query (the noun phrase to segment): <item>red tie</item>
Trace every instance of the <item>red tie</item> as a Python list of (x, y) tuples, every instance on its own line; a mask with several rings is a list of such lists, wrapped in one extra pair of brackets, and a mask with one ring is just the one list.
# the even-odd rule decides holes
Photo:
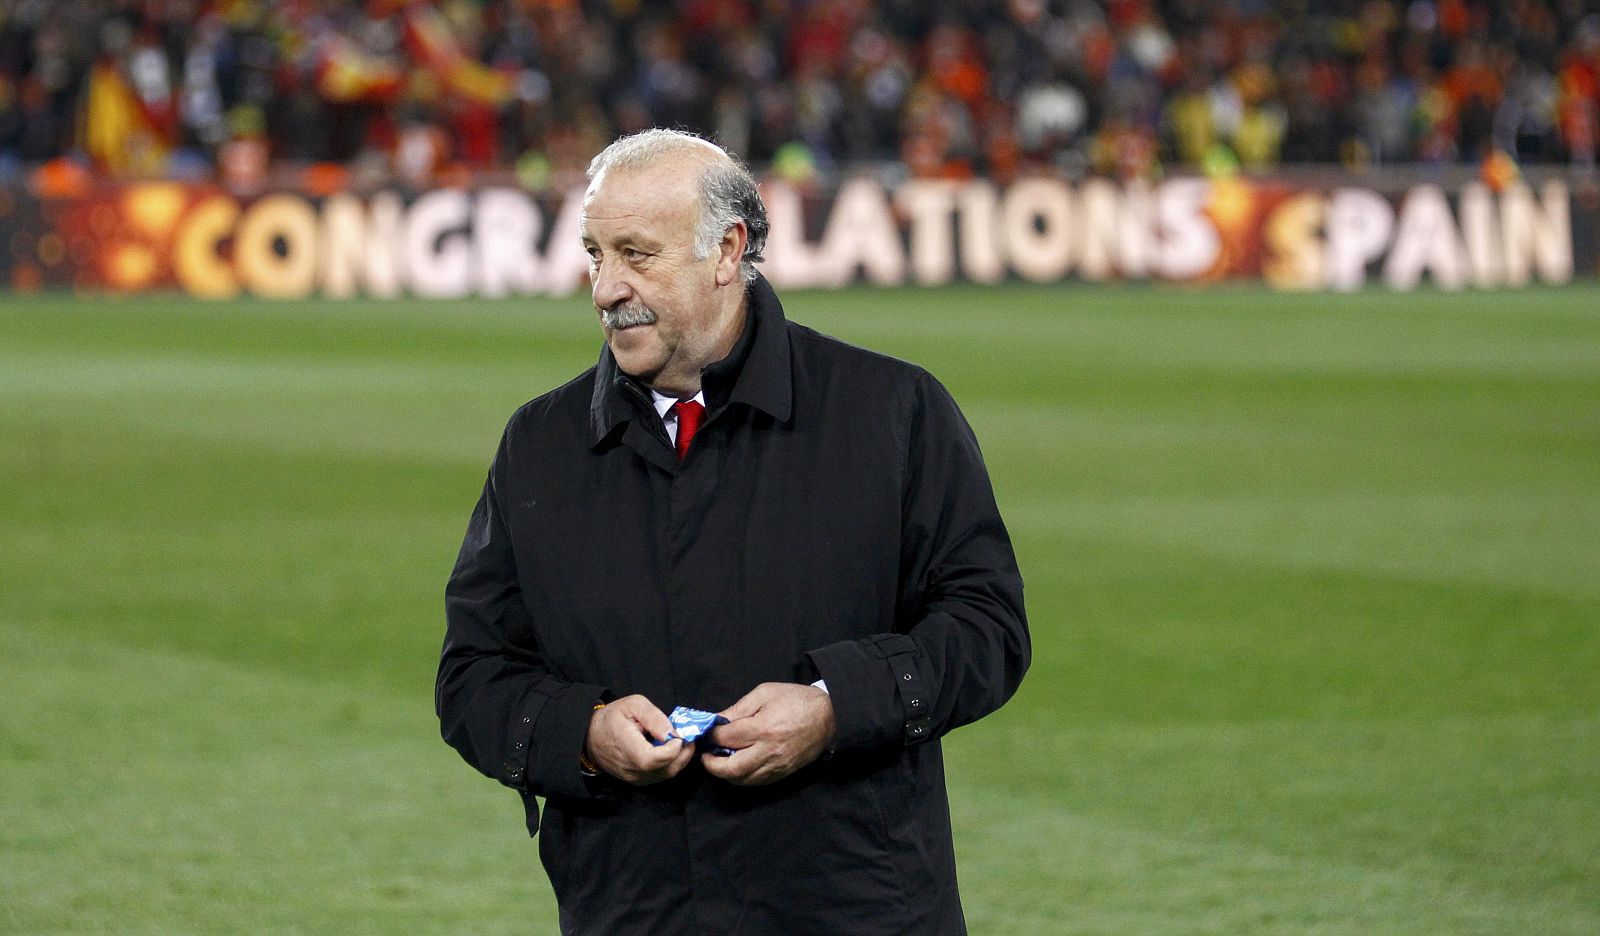
[(677, 402), (673, 408), (677, 415), (676, 453), (681, 461), (686, 455), (690, 444), (699, 427), (704, 411), (704, 404), (691, 400)]

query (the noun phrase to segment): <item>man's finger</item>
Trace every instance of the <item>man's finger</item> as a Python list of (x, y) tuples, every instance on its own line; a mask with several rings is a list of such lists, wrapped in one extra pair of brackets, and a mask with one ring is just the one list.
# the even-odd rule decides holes
[(669, 777), (677, 775), (691, 763), (696, 754), (696, 747), (692, 743), (673, 741), (664, 746), (670, 748), (677, 747), (677, 752), (669, 766), (667, 773)]
[(629, 703), (624, 711), (643, 733), (656, 741), (663, 740), (673, 733), (673, 727), (668, 716), (643, 696), (632, 696), (622, 701)]
[(656, 783), (674, 776), (687, 766), (693, 756), (694, 747), (676, 739), (659, 746), (651, 745), (638, 735), (632, 747), (621, 752), (620, 765), (622, 769), (618, 776), (631, 783), (642, 784)]
[(686, 745), (679, 739), (671, 739), (659, 745), (646, 742), (644, 747), (638, 749), (637, 758), (639, 763), (649, 769), (658, 769), (677, 759), (681, 751)]
[(761, 738), (761, 723), (750, 721), (758, 716), (771, 700), (773, 683), (761, 683), (732, 705), (718, 714), (727, 719), (729, 724), (719, 726), (710, 733), (711, 740), (722, 746), (735, 749), (745, 748)]
[(765, 748), (755, 747), (736, 751), (733, 755), (719, 756), (709, 753), (701, 755), (701, 762), (708, 773), (717, 778), (737, 783), (758, 769), (765, 759)]
[(759, 748), (738, 752), (730, 757), (719, 758), (712, 755), (702, 755), (702, 761), (706, 770), (715, 777), (738, 786), (757, 786), (772, 783), (788, 775), (791, 771), (772, 760), (773, 751), (763, 745)]
[(714, 744), (737, 750), (746, 749), (764, 737), (760, 718), (744, 717), (717, 727), (710, 732), (710, 739)]

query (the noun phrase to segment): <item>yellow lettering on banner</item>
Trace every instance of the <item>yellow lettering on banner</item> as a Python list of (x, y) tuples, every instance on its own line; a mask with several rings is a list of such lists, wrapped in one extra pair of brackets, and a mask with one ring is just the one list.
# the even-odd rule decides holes
[(1479, 288), (1491, 288), (1499, 285), (1504, 278), (1502, 242), (1493, 197), (1488, 186), (1480, 182), (1471, 182), (1462, 187), (1458, 195), (1458, 211), (1470, 282)]
[(335, 298), (347, 298), (363, 292), (371, 297), (392, 298), (402, 293), (400, 246), (404, 217), (404, 207), (395, 193), (386, 191), (372, 195), (369, 205), (353, 194), (341, 192), (329, 197), (322, 202), (317, 239), (317, 276), (323, 295)]
[(294, 299), (306, 297), (313, 291), (317, 266), (317, 218), (312, 206), (306, 199), (293, 195), (281, 194), (263, 198), (251, 206), (240, 223), (235, 238), (235, 264), (244, 283), (255, 295), (277, 299)]
[(486, 188), (478, 192), (475, 202), (472, 229), (473, 265), (476, 269), (477, 295), (493, 297), (534, 294), (542, 285), (543, 271), (537, 243), (543, 230), (543, 221), (532, 200), (526, 193), (506, 188)]
[(1182, 281), (1204, 277), (1216, 269), (1223, 257), (1223, 241), (1215, 223), (1205, 212), (1213, 197), (1213, 184), (1204, 178), (1176, 178), (1163, 183), (1157, 191), (1155, 211), (1159, 245), (1155, 265), (1157, 272), (1165, 278)]
[(218, 253), (218, 245), (230, 236), (240, 214), (238, 204), (229, 196), (215, 195), (200, 203), (180, 222), (173, 250), (173, 268), (178, 282), (189, 294), (206, 299), (224, 299), (234, 297), (239, 291), (239, 285), (229, 266)]
[(999, 192), (991, 181), (976, 179), (964, 184), (958, 192), (959, 258), (961, 267), (968, 280), (980, 283), (997, 283), (1006, 276), (999, 231)]
[(589, 259), (579, 236), (579, 225), (584, 193), (581, 188), (568, 191), (547, 239), (547, 247), (543, 262), (543, 277), (545, 281), (545, 296), (562, 297), (573, 294), (581, 285), (587, 291), (588, 265)]
[(1395, 222), (1395, 211), (1386, 199), (1371, 190), (1354, 187), (1341, 187), (1331, 194), (1325, 220), (1327, 284), (1338, 291), (1353, 291), (1365, 285), (1368, 265), (1383, 255), (1390, 245)]
[(1291, 197), (1276, 207), (1267, 218), (1264, 231), (1265, 249), (1262, 266), (1263, 276), (1272, 287), (1285, 290), (1309, 290), (1325, 286), (1324, 260), (1326, 249), (1319, 235), (1326, 213), (1326, 202), (1320, 194), (1307, 192)]
[(1053, 179), (1029, 178), (1014, 183), (1005, 193), (1001, 209), (1002, 231), (1011, 268), (1023, 278), (1033, 282), (1054, 282), (1067, 275), (1072, 259), (1072, 233), (1077, 224), (1073, 193), (1065, 183)]
[[(765, 251), (766, 260), (761, 267), (763, 274), (777, 289), (814, 287), (820, 282), (814, 247), (805, 241), (803, 205), (800, 191), (786, 182), (769, 180), (761, 183), (761, 195), (767, 209), (770, 228)], [(547, 258), (555, 256), (557, 247), (553, 243), (547, 252)]]
[(1384, 266), (1384, 280), (1393, 289), (1407, 291), (1416, 288), (1424, 273), (1429, 274), (1437, 287), (1446, 290), (1460, 290), (1465, 284), (1467, 260), (1466, 251), (1443, 188), (1434, 184), (1422, 184), (1410, 189), (1401, 205), (1393, 244)]
[(1152, 198), (1147, 184), (1139, 180), (1133, 180), (1119, 187), (1107, 179), (1088, 179), (1079, 190), (1081, 235), (1077, 238), (1078, 270), (1086, 281), (1102, 281), (1119, 275), (1125, 278), (1146, 278), (1156, 249)]
[(905, 258), (895, 218), (882, 185), (870, 178), (858, 177), (844, 183), (834, 201), (828, 223), (817, 256), (821, 284), (834, 287), (846, 285), (854, 279), (857, 269), (864, 271), (868, 280), (877, 285), (899, 285), (905, 280)]
[(1501, 199), (1501, 227), (1503, 232), (1505, 281), (1508, 285), (1521, 286), (1528, 283), (1535, 268), (1546, 283), (1564, 284), (1571, 279), (1574, 267), (1569, 192), (1566, 185), (1558, 179), (1551, 179), (1542, 186), (1542, 206), (1536, 202), (1530, 189), (1523, 182), (1508, 186)]
[(347, 298), (357, 294), (359, 277), (365, 272), (368, 240), (366, 210), (358, 198), (347, 193), (337, 193), (326, 199), (322, 204), (321, 237), (322, 249), (317, 252), (323, 291), (328, 297)]
[(1120, 252), (1121, 194), (1117, 187), (1109, 181), (1096, 178), (1083, 183), (1080, 193), (1082, 208), (1082, 236), (1077, 246), (1079, 271), (1085, 280), (1095, 282), (1108, 279), (1117, 273), (1117, 258)]
[(946, 284), (954, 277), (954, 231), (955, 183), (948, 180), (929, 180), (915, 179), (903, 184), (893, 195), (894, 202), (910, 220), (910, 248), (911, 268), (917, 282), (926, 285)]

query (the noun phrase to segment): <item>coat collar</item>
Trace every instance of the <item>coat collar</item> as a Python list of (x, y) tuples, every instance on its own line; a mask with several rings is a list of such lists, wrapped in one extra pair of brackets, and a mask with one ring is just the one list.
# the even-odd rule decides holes
[[(738, 402), (766, 412), (778, 422), (787, 422), (792, 411), (792, 378), (787, 324), (779, 299), (764, 277), (759, 275), (747, 290), (748, 314), (744, 333), (730, 356), (707, 367), (704, 373), (708, 383), (721, 379), (734, 381), (726, 399), (731, 403)], [(603, 346), (596, 369), (591, 408), (593, 442), (597, 447), (623, 424), (646, 412), (654, 413), (647, 388), (619, 370), (608, 344)]]

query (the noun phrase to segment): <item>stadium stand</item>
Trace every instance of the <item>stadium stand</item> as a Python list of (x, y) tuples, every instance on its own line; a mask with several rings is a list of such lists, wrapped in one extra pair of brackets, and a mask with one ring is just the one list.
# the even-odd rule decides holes
[(1594, 166), (1600, 129), (1600, 4), (1590, 0), (1332, 0), (1199, 2), (1195, 0), (956, 0), (932, 5), (914, 0), (678, 0), (485, 0), (293, 0), (18, 0), (0, 5), (0, 180), (58, 159), (118, 177), (202, 178), (283, 163), (323, 165), (326, 185), (338, 186), (349, 172), (427, 176), (446, 169), (513, 169), (532, 190), (558, 184), (613, 135), (656, 124), (709, 133), (751, 161), (795, 178), (842, 163), (900, 160), (914, 176), (1008, 178), (1038, 168), (1138, 177), (1170, 164), (1233, 163), (1252, 170), (1304, 163), (1367, 165), (1476, 163), (1497, 150), (1521, 162)]

